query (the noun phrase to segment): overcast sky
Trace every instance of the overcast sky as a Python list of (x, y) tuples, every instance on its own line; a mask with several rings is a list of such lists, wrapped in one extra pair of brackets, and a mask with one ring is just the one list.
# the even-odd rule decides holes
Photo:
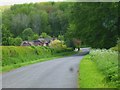
[(55, 1), (55, 2), (58, 1), (64, 1), (62, 0), (0, 0), (0, 6), (7, 5), (20, 4), (24, 3), (28, 3), (33, 2), (33, 3), (38, 2), (42, 2)]
[(85, 1), (90, 2), (97, 2), (95, 1), (99, 2), (97, 1), (107, 2), (105, 1), (110, 2), (118, 2), (120, 0), (0, 0), (0, 6), (8, 5), (21, 4), (25, 3), (29, 3), (34, 2), (32, 3), (38, 2), (42, 2), (55, 1), (55, 2), (60, 1), (73, 1), (71, 2), (78, 1), (76, 2), (83, 1), (87, 2)]

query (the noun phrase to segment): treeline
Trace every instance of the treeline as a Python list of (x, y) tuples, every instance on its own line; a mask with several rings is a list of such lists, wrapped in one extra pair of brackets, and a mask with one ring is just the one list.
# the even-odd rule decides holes
[(99, 2), (97, 3), (76, 3), (72, 6), (71, 11), (70, 21), (69, 26), (67, 33), (67, 37), (73, 38), (77, 38), (81, 40), (83, 44), (91, 46), (95, 48), (109, 48), (115, 45), (118, 37), (118, 27), (119, 23), (118, 21), (118, 17), (120, 17), (118, 13), (118, 6), (119, 8), (118, 3), (111, 2), (113, 3), (105, 3)]
[[(6, 9), (2, 14), (2, 33), (3, 35), (2, 40), (2, 44), (5, 45), (9, 45), (10, 40), (8, 39), (13, 38), (20, 38), (23, 40), (27, 40), (30, 36), (28, 35), (27, 39), (25, 38), (23, 34), (25, 32), (25, 28), (26, 29), (32, 30), (28, 32), (34, 33), (34, 35), (31, 35), (36, 37), (41, 35), (42, 31), (53, 37), (58, 37), (58, 35), (62, 35), (65, 37), (65, 41), (68, 46), (75, 47), (75, 45), (72, 40), (76, 39), (78, 40), (83, 44), (81, 45), (85, 45), (97, 48), (109, 48), (113, 46), (115, 46), (117, 38), (118, 38), (118, 28), (117, 30), (118, 24), (118, 3), (110, 2), (112, 3), (100, 3), (102, 2), (96, 3), (79, 3), (71, 2), (73, 3), (63, 2), (59, 3), (51, 2), (47, 2), (45, 3), (37, 3), (33, 4), (33, 3), (28, 4), (14, 5), (9, 8), (11, 9)], [(34, 37), (30, 39), (34, 39)], [(27, 36), (26, 33), (25, 36)]]
[[(37, 34), (39, 37), (41, 33), (44, 32), (50, 35), (51, 36), (57, 36), (61, 34), (61, 35), (65, 33), (67, 29), (68, 23), (67, 12), (67, 8), (68, 4), (66, 3), (56, 3), (53, 2), (49, 3), (37, 3), (33, 4), (33, 3), (28, 4), (16, 5), (10, 7), (10, 9), (6, 9), (3, 13), (2, 17), (3, 21), (2, 29), (3, 35), (3, 45), (10, 45), (9, 42), (11, 40), (7, 40), (10, 38), (7, 37), (22, 37), (23, 40), (25, 40), (22, 33), (24, 33), (24, 30), (27, 28), (32, 29), (30, 30), (28, 31), (32, 33), (35, 32), (33, 33)], [(34, 31), (32, 32), (31, 32), (31, 30)], [(7, 42), (5, 41), (9, 41)]]

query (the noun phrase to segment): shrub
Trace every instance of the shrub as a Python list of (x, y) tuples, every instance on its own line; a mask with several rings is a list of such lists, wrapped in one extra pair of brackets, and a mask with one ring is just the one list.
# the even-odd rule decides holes
[(39, 38), (38, 34), (34, 34), (32, 37), (32, 40), (37, 40)]
[(11, 45), (12, 41), (11, 41), (13, 38), (12, 39), (13, 35), (12, 33), (11, 35), (11, 33), (4, 24), (3, 26), (2, 24), (2, 45), (7, 45), (5, 46)]
[(48, 35), (47, 34), (47, 33), (42, 32), (40, 36), (40, 37), (47, 38), (52, 38)]
[(120, 39), (117, 40), (117, 45), (116, 46), (111, 48), (111, 50), (117, 51), (120, 52)]
[(22, 36), (23, 40), (31, 40), (31, 38), (34, 34), (34, 33), (31, 28), (27, 28), (22, 32)]
[(18, 37), (14, 39), (14, 45), (16, 46), (20, 46), (20, 45), (22, 42), (22, 38)]
[(8, 38), (9, 45), (14, 45), (14, 43), (15, 39), (11, 37)]
[(49, 46), (54, 49), (58, 50), (59, 51), (65, 50), (67, 47), (64, 43), (64, 42), (59, 40), (55, 40), (51, 42)]
[(9, 45), (14, 46), (20, 46), (20, 45), (22, 42), (22, 38), (18, 37), (14, 38), (10, 37), (8, 38), (9, 44)]
[(64, 36), (62, 35), (58, 35), (58, 39), (64, 41)]

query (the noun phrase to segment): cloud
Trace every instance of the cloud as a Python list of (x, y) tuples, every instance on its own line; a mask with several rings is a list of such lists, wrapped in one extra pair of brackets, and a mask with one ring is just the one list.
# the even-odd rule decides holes
[(7, 5), (22, 4), (25, 3), (31, 3), (32, 2), (33, 3), (38, 2), (42, 2), (55, 1), (55, 2), (58, 1), (64, 1), (62, 0), (0, 0), (0, 6)]

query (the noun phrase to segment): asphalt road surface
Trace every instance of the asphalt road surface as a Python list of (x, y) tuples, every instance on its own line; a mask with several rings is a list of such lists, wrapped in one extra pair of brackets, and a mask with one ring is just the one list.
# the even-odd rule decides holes
[(38, 63), (23, 67), (17, 69), (3, 74), (2, 77), (2, 88), (77, 88), (77, 74), (80, 61), (81, 60), (83, 56), (68, 56), (70, 57), (66, 57), (52, 60)]

